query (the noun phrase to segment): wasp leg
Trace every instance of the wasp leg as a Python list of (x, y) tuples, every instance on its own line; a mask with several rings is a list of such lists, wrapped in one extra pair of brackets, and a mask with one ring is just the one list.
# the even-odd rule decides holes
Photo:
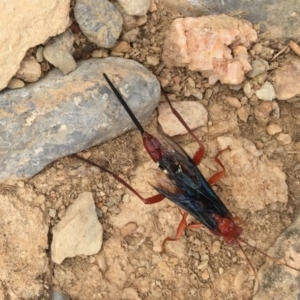
[(200, 223), (196, 223), (188, 225), (187, 224), (186, 217), (187, 219), (188, 213), (186, 212), (182, 212), (179, 208), (179, 211), (182, 216), (182, 218), (178, 226), (176, 234), (174, 238), (169, 237), (165, 238), (162, 244), (162, 252), (165, 252), (166, 250), (165, 246), (166, 242), (171, 241), (175, 241), (179, 240), (183, 233), (185, 229), (193, 229), (198, 228), (203, 226), (204, 225)]
[(157, 203), (161, 201), (165, 198), (165, 196), (161, 194), (158, 194), (154, 196), (147, 198), (142, 197), (133, 187), (120, 177), (118, 175), (104, 167), (94, 162), (84, 158), (76, 154), (74, 154), (75, 157), (102, 170), (108, 173), (114, 177), (114, 178), (131, 191), (146, 204), (152, 204)]
[(215, 160), (222, 168), (222, 170), (213, 175), (208, 181), (208, 182), (211, 186), (213, 184), (222, 178), (225, 174), (225, 168), (222, 162), (220, 161), (219, 156), (222, 153), (227, 150), (230, 150), (230, 147), (228, 147), (218, 152), (215, 158)]

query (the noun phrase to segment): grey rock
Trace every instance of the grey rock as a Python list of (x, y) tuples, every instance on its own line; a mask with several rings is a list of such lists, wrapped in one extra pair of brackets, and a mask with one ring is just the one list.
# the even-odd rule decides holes
[[(262, 300), (267, 299), (271, 300), (288, 299), (299, 299), (300, 284), (299, 279), (300, 276), (298, 271), (290, 269), (285, 266), (277, 264), (268, 259), (264, 265), (260, 269), (258, 273), (258, 279), (260, 283), (260, 289), (253, 299), (254, 300)], [(300, 216), (298, 216), (296, 220), (279, 236), (272, 248), (269, 250), (268, 254), (286, 261), (290, 265), (296, 268), (300, 269)]]
[(20, 89), (3, 92), (0, 96), (1, 109), (0, 114), (0, 159), (1, 163), (0, 180), (11, 176), (22, 177), (30, 177), (42, 170), (46, 165), (59, 158), (88, 148), (115, 137), (135, 127), (107, 84), (102, 74), (104, 70), (121, 91), (126, 101), (140, 120), (148, 119), (157, 105), (160, 97), (160, 86), (156, 77), (139, 63), (121, 58), (107, 58), (105, 59), (92, 59), (78, 63), (77, 69), (66, 76), (62, 76), (61, 72), (57, 69), (53, 70), (46, 76), (38, 82)]
[(256, 96), (261, 100), (267, 101), (271, 101), (276, 98), (276, 94), (273, 86), (270, 82), (266, 81), (262, 86), (260, 89), (255, 92)]
[(287, 39), (293, 38), (298, 39), (300, 35), (300, 20), (299, 16), (300, 6), (300, 1), (296, 0), (287, 0), (283, 1), (269, 0), (256, 0), (254, 5), (248, 5), (250, 4), (249, 0), (225, 0), (221, 1), (213, 0), (164, 0), (165, 7), (171, 7), (172, 11), (179, 12), (186, 16), (212, 15), (219, 14), (236, 15), (255, 24), (259, 24), (261, 31), (268, 33), (267, 38), (270, 39), (280, 38)]
[(247, 76), (250, 78), (254, 78), (260, 74), (267, 70), (266, 62), (268, 64), (267, 62), (262, 59), (258, 59), (260, 60), (256, 60), (252, 61), (251, 66), (252, 66), (252, 70), (247, 73)]
[(65, 32), (51, 39), (46, 45), (43, 52), (43, 55), (46, 60), (59, 69), (60, 69), (63, 74), (66, 75), (72, 71), (76, 68), (76, 63), (71, 53), (73, 46), (74, 41), (74, 37), (71, 29), (67, 29)]
[(54, 263), (61, 264), (66, 257), (74, 257), (77, 255), (90, 255), (98, 253), (102, 245), (103, 231), (102, 225), (99, 222), (97, 216), (96, 209), (92, 195), (90, 192), (85, 192), (80, 194), (73, 204), (69, 206), (64, 216), (58, 224), (53, 229), (53, 240), (51, 246), (51, 256)]
[(96, 44), (101, 47), (108, 48), (113, 47), (117, 40), (122, 30), (123, 19), (121, 15), (113, 4), (106, 0), (78, 0), (75, 5), (74, 10), (75, 17), (82, 31), (90, 41)]

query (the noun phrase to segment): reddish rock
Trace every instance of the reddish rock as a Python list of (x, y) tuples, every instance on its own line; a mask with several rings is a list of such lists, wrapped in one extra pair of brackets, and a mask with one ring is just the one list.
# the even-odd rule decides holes
[(164, 44), (162, 59), (169, 68), (174, 66), (179, 67), (188, 67), (190, 70), (201, 71), (203, 76), (208, 77), (211, 84), (219, 80), (223, 83), (230, 84), (240, 84), (244, 79), (244, 74), (252, 69), (248, 61), (248, 56), (246, 48), (257, 39), (257, 34), (248, 21), (240, 20), (224, 15), (217, 16), (208, 16), (197, 18), (178, 18), (172, 23)]

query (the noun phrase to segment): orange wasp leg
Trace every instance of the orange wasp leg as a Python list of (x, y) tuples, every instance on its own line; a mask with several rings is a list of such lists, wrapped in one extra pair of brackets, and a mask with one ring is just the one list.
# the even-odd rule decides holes
[(222, 167), (222, 170), (213, 175), (209, 180), (208, 178), (208, 182), (211, 186), (213, 184), (222, 178), (225, 174), (225, 168), (222, 162), (220, 161), (219, 156), (222, 153), (227, 150), (230, 150), (230, 147), (228, 147), (224, 149), (220, 151), (219, 151), (215, 157), (215, 161)]
[(174, 238), (169, 237), (165, 238), (162, 244), (162, 252), (165, 252), (165, 245), (167, 241), (175, 241), (179, 240), (183, 233), (185, 229), (192, 229), (199, 228), (203, 226), (204, 225), (200, 223), (196, 223), (188, 225), (187, 224), (186, 217), (187, 219), (188, 213), (186, 212), (182, 212), (179, 208), (179, 211), (182, 216), (182, 218), (178, 226), (176, 234)]

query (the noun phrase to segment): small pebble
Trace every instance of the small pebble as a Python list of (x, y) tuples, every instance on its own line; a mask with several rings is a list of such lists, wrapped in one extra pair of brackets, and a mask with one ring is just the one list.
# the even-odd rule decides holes
[(146, 61), (147, 59), (147, 63), (151, 66), (157, 66), (159, 63), (159, 58), (155, 56), (147, 56)]
[(135, 28), (127, 32), (122, 35), (122, 40), (127, 41), (125, 42), (131, 43), (135, 42), (137, 39), (137, 37), (139, 33), (139, 28)]
[(242, 87), (242, 85), (240, 84), (236, 85), (228, 85), (229, 89), (235, 91), (239, 91)]
[(209, 88), (207, 89), (206, 90), (204, 94), (204, 99), (209, 100), (211, 97), (213, 93), (213, 90)]
[(261, 100), (267, 101), (271, 101), (276, 98), (276, 94), (273, 86), (270, 82), (266, 81), (262, 86), (260, 89), (255, 92), (256, 96)]
[(262, 50), (263, 47), (261, 43), (256, 43), (252, 48), (255, 52), (255, 54), (259, 54), (263, 51)]
[(290, 144), (292, 140), (291, 136), (288, 134), (280, 133), (278, 137), (277, 136), (277, 140), (283, 144), (284, 145)]
[(209, 275), (208, 271), (206, 270), (204, 271), (203, 271), (201, 275), (203, 280), (208, 280), (210, 276)]
[(201, 255), (201, 261), (208, 260), (209, 260), (209, 255), (205, 254), (203, 255)]
[(53, 218), (56, 216), (56, 211), (57, 213), (56, 209), (52, 208), (50, 208), (49, 211), (49, 216)]
[(112, 206), (114, 207), (109, 208), (109, 212), (110, 212), (114, 214), (119, 214), (121, 210), (120, 209), (120, 208), (116, 206)]
[(219, 271), (218, 269), (220, 275), (222, 275), (224, 273), (224, 269), (221, 267), (219, 267)]
[(172, 80), (176, 83), (174, 84), (180, 84), (180, 83), (182, 79), (180, 76), (176, 76), (172, 78), (174, 79)]
[(45, 196), (44, 195), (40, 195), (36, 198), (36, 202), (41, 205), (45, 203)]
[(192, 96), (193, 96), (197, 99), (200, 100), (202, 100), (203, 96), (203, 93), (199, 90), (195, 88), (194, 89), (193, 88), (191, 92)]
[(128, 195), (127, 193), (125, 194), (124, 195), (122, 199), (123, 203), (129, 203), (130, 199), (129, 193)]
[(204, 270), (207, 266), (209, 262), (208, 260), (205, 260), (201, 261), (197, 268), (200, 270)]
[(131, 223), (128, 223), (120, 229), (120, 233), (123, 237), (133, 234), (135, 231), (136, 233), (137, 228), (137, 224), (133, 222), (129, 222)]
[(12, 89), (16, 89), (21, 88), (25, 86), (25, 83), (21, 80), (16, 78), (12, 78), (8, 84), (7, 88)]
[(191, 86), (189, 87), (195, 88), (196, 85), (194, 80), (192, 79), (194, 78), (189, 77), (187, 78), (188, 84)]
[(147, 293), (148, 292), (150, 288), (149, 281), (148, 279), (142, 279), (144, 280), (140, 280), (138, 286), (139, 291), (143, 294), (143, 293)]
[(157, 11), (157, 6), (154, 0), (150, 0), (149, 12), (152, 12), (150, 13)]
[(240, 108), (241, 106), (241, 104), (239, 100), (237, 100), (239, 99), (235, 97), (231, 97), (227, 96), (225, 99), (225, 100), (229, 105), (233, 107)]
[(268, 134), (273, 135), (274, 135), (282, 131), (282, 129), (280, 125), (278, 124), (272, 123), (267, 126), (267, 130)]
[(36, 58), (39, 63), (43, 62), (44, 61), (43, 50), (44, 52), (44, 48), (45, 47), (41, 46), (39, 47), (38, 48), (36, 54)]
[(102, 212), (105, 213), (108, 211), (108, 207), (103, 205), (101, 208)]
[(100, 49), (96, 49), (98, 50), (94, 50), (91, 54), (91, 57), (96, 58), (105, 58), (109, 56), (107, 52), (105, 51), (107, 50)]
[(214, 241), (210, 252), (212, 254), (218, 254), (220, 251), (221, 246), (221, 242), (219, 241)]
[(18, 187), (23, 188), (25, 184), (24, 183), (23, 181), (18, 181), (17, 183)]
[(252, 70), (247, 73), (247, 76), (251, 78), (254, 78), (265, 71), (266, 69), (265, 63), (261, 60), (255, 60), (251, 62)]
[(98, 218), (102, 218), (103, 214), (102, 210), (97, 207), (96, 210), (96, 211)]
[(128, 42), (124, 41), (119, 41), (121, 42), (116, 43), (112, 49), (113, 52), (127, 53), (131, 51), (131, 47)]
[(94, 256), (90, 256), (89, 258), (89, 262), (92, 264), (95, 263), (96, 260)]
[(245, 105), (241, 107), (237, 110), (237, 114), (239, 118), (240, 119), (244, 122), (246, 123), (248, 119), (249, 115), (249, 111), (250, 111), (248, 106)]
[(247, 83), (246, 81), (243, 87), (243, 89), (244, 93), (248, 96), (247, 97), (251, 98), (254, 93), (253, 89), (252, 88), (251, 84), (248, 80)]

